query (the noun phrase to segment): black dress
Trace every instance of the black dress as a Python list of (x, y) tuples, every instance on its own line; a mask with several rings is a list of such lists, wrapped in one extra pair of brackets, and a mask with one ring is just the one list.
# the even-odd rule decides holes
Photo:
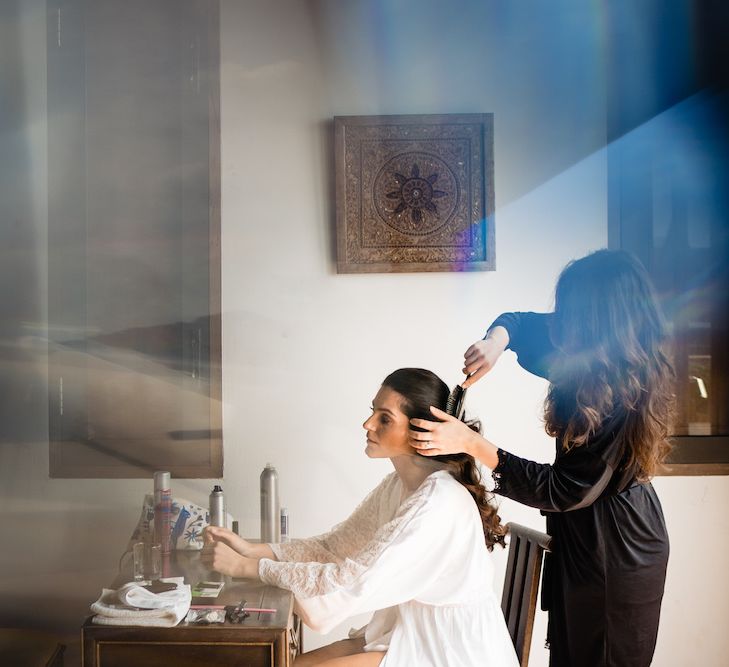
[[(651, 484), (636, 482), (635, 471), (625, 470), (625, 454), (615, 442), (613, 435), (624, 420), (621, 414), (608, 419), (588, 443), (565, 452), (557, 441), (554, 464), (538, 464), (499, 449), (499, 462), (494, 472), (497, 484), (496, 493), (541, 510), (546, 517), (547, 531), (553, 538), (553, 551), (546, 556), (542, 593), (542, 608), (549, 613), (550, 666), (555, 667), (644, 667), (650, 665), (655, 646), (669, 550), (668, 538), (660, 502)], [(555, 354), (549, 336), (550, 315), (531, 313), (508, 313), (499, 317), (491, 326), (503, 326), (509, 333), (509, 347), (517, 354), (520, 365), (532, 373), (548, 378), (551, 357)]]

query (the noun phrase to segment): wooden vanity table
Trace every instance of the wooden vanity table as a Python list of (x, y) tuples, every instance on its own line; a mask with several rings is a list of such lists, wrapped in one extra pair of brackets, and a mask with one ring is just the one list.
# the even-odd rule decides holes
[[(290, 592), (258, 582), (226, 579), (226, 584), (214, 604), (233, 605), (245, 600), (249, 607), (277, 609), (276, 613), (253, 613), (240, 624), (234, 624), (227, 621), (223, 624), (199, 625), (185, 623), (169, 628), (94, 625), (89, 617), (82, 627), (82, 667), (144, 667), (173, 665), (177, 667), (221, 666), (232, 667), (291, 667), (294, 658), (301, 650), (301, 623), (293, 612), (293, 597)], [(211, 578), (199, 565), (199, 552), (177, 552), (172, 554), (169, 576), (185, 576), (185, 581), (194, 586), (198, 581)], [(129, 575), (118, 577), (111, 587), (116, 588), (129, 581)]]

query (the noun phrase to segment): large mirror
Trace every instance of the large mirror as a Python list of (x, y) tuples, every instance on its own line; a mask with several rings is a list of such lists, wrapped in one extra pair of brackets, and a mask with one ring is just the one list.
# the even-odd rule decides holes
[(220, 339), (219, 166), (219, 50), (217, 2), (198, 0), (49, 0), (47, 7), (49, 236), (48, 282), (50, 475), (54, 477), (148, 477), (151, 470), (165, 468), (176, 477), (217, 477), (222, 475)]

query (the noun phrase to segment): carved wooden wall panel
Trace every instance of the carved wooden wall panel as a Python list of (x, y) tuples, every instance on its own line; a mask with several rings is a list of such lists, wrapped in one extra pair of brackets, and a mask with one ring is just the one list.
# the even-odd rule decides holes
[(337, 267), (341, 273), (375, 272), (494, 270), (495, 266), (494, 237), (493, 138), (493, 114), (466, 114), (458, 115), (357, 116), (335, 118), (337, 221)]

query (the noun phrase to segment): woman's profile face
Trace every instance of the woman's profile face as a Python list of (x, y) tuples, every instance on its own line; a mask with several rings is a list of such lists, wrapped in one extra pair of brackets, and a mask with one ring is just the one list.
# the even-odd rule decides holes
[(402, 410), (401, 406), (403, 399), (401, 395), (388, 387), (382, 386), (373, 399), (372, 414), (363, 424), (367, 434), (367, 444), (365, 452), (370, 458), (388, 458), (405, 455), (413, 455), (414, 451), (409, 444), (409, 418)]

